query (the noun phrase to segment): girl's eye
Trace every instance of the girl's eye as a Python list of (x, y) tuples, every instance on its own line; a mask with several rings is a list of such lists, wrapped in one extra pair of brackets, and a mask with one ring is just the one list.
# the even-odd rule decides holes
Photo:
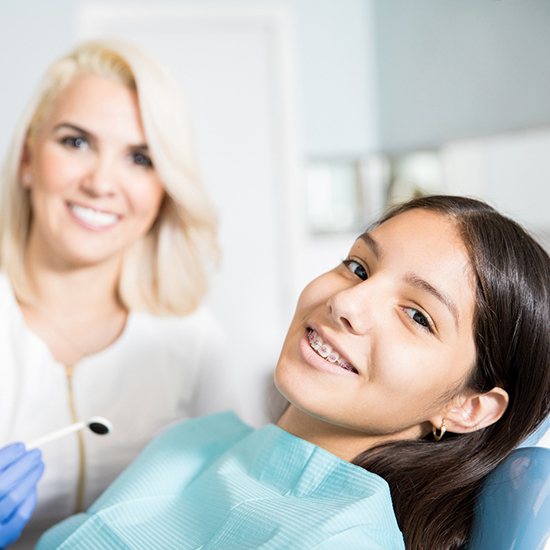
[(343, 264), (347, 267), (347, 269), (362, 280), (366, 280), (368, 277), (367, 271), (364, 266), (357, 261), (351, 259), (343, 260)]
[(141, 152), (137, 152), (132, 154), (132, 160), (134, 164), (148, 168), (152, 168), (153, 164), (151, 158), (147, 155)]
[(67, 136), (61, 139), (61, 143), (66, 146), (77, 149), (83, 149), (88, 147), (88, 143), (87, 139), (82, 136)]
[(434, 332), (431, 324), (427, 317), (418, 310), (414, 308), (410, 307), (403, 308), (405, 312), (412, 320), (423, 328), (423, 330), (427, 330), (430, 332)]

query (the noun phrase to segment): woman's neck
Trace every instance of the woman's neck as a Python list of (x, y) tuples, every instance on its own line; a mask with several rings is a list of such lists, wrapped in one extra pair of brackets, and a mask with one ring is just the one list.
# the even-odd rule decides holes
[(118, 283), (120, 271), (120, 262), (118, 258), (90, 266), (71, 267), (46, 261), (39, 255), (33, 255), (30, 249), (26, 263), (27, 286), (25, 295), (18, 299), (22, 313), (29, 328), (45, 342), (56, 360), (64, 364), (75, 364), (84, 357), (99, 352), (114, 342), (123, 331), (127, 317), (127, 310), (121, 303), (118, 296)]
[(29, 297), (33, 304), (50, 312), (59, 312), (63, 314), (87, 311), (93, 315), (104, 310), (111, 310), (118, 305), (118, 282), (120, 274), (121, 256), (114, 256), (104, 261), (86, 265), (73, 263), (43, 243), (35, 227), (33, 226), (25, 254), (25, 268)]
[(32, 304), (53, 314), (70, 315), (86, 312), (92, 316), (96, 316), (102, 312), (112, 311), (121, 307), (118, 298), (118, 282), (120, 269), (117, 262), (71, 269), (56, 269), (49, 266), (30, 261), (26, 265), (26, 273)]

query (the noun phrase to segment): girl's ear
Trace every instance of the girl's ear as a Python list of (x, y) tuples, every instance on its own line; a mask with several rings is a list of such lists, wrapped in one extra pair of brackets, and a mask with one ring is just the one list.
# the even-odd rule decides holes
[(450, 404), (444, 413), (432, 419), (432, 425), (438, 429), (444, 421), (447, 431), (457, 433), (467, 433), (475, 431), (491, 425), (500, 419), (504, 413), (508, 405), (509, 399), (507, 392), (503, 389), (495, 386), (492, 390), (482, 393), (470, 393), (462, 394)]

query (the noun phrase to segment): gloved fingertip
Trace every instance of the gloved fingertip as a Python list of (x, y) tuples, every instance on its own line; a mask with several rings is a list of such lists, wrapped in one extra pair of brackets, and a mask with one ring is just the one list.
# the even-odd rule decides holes
[(18, 510), (18, 514), (22, 520), (26, 523), (31, 517), (37, 502), (37, 495), (36, 490), (33, 490), (21, 505)]
[(26, 451), (25, 444), (22, 442), (14, 442), (10, 444), (5, 446), (2, 450), (3, 451), (9, 451), (17, 453), (23, 453)]
[(35, 448), (27, 452), (29, 456), (30, 457), (36, 460), (41, 460), (42, 458), (42, 453), (40, 449), (36, 448)]
[(40, 461), (36, 467), (37, 471), (38, 478), (40, 478), (42, 475), (45, 469), (45, 465), (44, 462)]
[(26, 452), (24, 444), (19, 442), (15, 442), (17, 443), (12, 443), (0, 449), (0, 471), (9, 466), (14, 462), (18, 461), (20, 459), (24, 456)]

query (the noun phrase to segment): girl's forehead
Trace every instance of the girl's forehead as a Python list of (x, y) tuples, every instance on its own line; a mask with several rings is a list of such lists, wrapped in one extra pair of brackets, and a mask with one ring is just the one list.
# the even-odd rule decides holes
[[(381, 252), (385, 247), (396, 247), (405, 248), (413, 246), (439, 245), (451, 245), (459, 251), (464, 252), (466, 248), (457, 223), (450, 217), (444, 214), (423, 209), (414, 209), (396, 215), (380, 224), (361, 236), (362, 240), (371, 241), (372, 246), (378, 245)], [(437, 246), (438, 250), (442, 247)]]

